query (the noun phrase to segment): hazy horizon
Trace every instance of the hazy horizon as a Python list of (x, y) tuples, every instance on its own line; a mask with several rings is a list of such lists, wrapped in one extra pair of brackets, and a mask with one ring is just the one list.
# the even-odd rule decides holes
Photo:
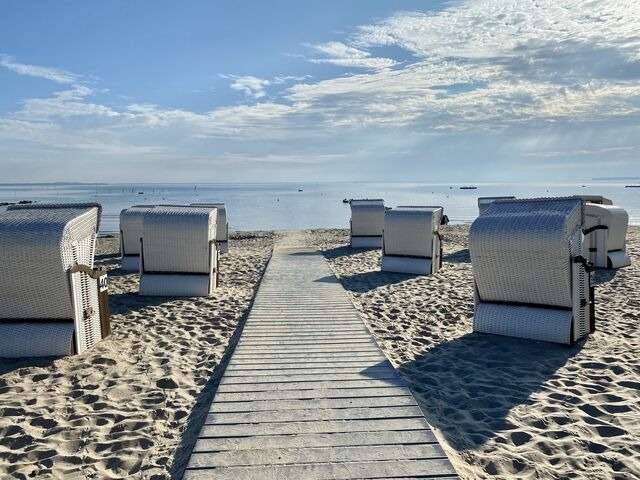
[(365, 2), (331, 0), (315, 4), (290, 0), (221, 2), (200, 0), (181, 5), (168, 1), (112, 2), (96, 4), (74, 1), (61, 4), (41, 1), (0, 4), (0, 162), (3, 182), (215, 183), (428, 181), (433, 182), (588, 182), (600, 177), (634, 180), (640, 172), (640, 2), (564, 0), (493, 0)]

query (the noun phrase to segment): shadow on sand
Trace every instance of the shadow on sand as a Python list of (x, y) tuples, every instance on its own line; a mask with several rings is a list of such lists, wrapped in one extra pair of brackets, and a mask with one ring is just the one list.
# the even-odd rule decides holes
[(138, 295), (138, 293), (126, 292), (128, 293), (113, 293), (109, 294), (109, 310), (112, 315), (125, 315), (132, 312), (138, 311), (149, 306), (158, 306), (176, 299), (177, 297), (165, 297), (143, 296)]
[[(506, 418), (510, 411), (515, 407), (534, 403), (531, 396), (541, 390), (542, 385), (554, 376), (555, 372), (581, 350), (582, 342), (570, 347), (548, 343), (482, 334), (472, 333), (434, 347), (415, 359), (400, 366), (399, 371), (419, 398), (427, 420), (444, 434), (451, 445), (459, 451), (476, 448), (494, 437), (496, 433), (514, 429), (511, 439), (516, 445), (527, 441)], [(544, 429), (544, 419), (540, 419), (540, 427)]]
[(465, 249), (450, 253), (442, 256), (443, 262), (454, 263), (469, 263), (471, 262), (470, 258), (470, 254), (468, 249)]

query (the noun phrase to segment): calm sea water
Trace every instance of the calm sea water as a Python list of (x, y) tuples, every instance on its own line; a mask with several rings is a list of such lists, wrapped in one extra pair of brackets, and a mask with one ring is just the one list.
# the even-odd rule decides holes
[(118, 232), (118, 217), (120, 210), (135, 204), (184, 203), (226, 201), (230, 230), (271, 230), (313, 228), (347, 228), (350, 215), (349, 206), (341, 201), (346, 198), (384, 198), (387, 206), (410, 205), (442, 205), (452, 223), (471, 223), (477, 216), (477, 196), (513, 195), (519, 197), (561, 196), (577, 194), (597, 194), (610, 198), (629, 212), (631, 224), (640, 225), (640, 188), (625, 188), (624, 183), (598, 183), (585, 184), (476, 184), (477, 190), (460, 190), (458, 184), (396, 183), (312, 183), (302, 184), (282, 183), (260, 184), (97, 184), (58, 184), (0, 185), (0, 202), (14, 202), (22, 200), (65, 202), (88, 201), (101, 203), (103, 207), (102, 232)]

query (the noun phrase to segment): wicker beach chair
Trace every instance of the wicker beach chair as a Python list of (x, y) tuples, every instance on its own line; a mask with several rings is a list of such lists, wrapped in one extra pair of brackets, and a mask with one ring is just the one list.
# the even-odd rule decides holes
[(120, 214), (120, 239), (121, 261), (121, 269), (124, 271), (139, 271), (140, 267), (140, 246), (142, 235), (143, 218), (146, 213), (156, 207), (152, 205), (137, 205), (122, 210)]
[(220, 252), (222, 254), (228, 253), (229, 245), (228, 241), (229, 239), (229, 235), (227, 215), (226, 204), (221, 202), (219, 203), (192, 203), (191, 206), (209, 207), (213, 207), (217, 209), (216, 241)]
[(218, 251), (216, 239), (217, 208), (184, 206), (180, 207), (163, 207), (155, 207), (143, 216), (143, 234), (141, 242), (141, 272), (139, 294), (153, 296), (210, 296), (218, 284)]
[(350, 201), (351, 210), (350, 233), (350, 244), (352, 248), (380, 248), (382, 245), (382, 233), (384, 226), (385, 208), (383, 199), (354, 199)]
[(35, 204), (11, 206), (0, 215), (0, 357), (23, 357), (62, 356), (85, 351), (110, 333), (106, 271), (94, 268), (94, 255), (101, 210), (99, 204)]
[(560, 343), (570, 344), (592, 332), (595, 327), (591, 275), (592, 265), (586, 260), (583, 245), (584, 204), (579, 198), (548, 198), (527, 200), (499, 201), (491, 204), (487, 210), (473, 222), (470, 230), (469, 245), (475, 285), (475, 309), (473, 331)]
[(623, 208), (607, 204), (598, 204), (587, 202), (585, 206), (585, 241), (588, 248), (589, 259), (596, 267), (607, 268), (618, 268), (628, 266), (632, 263), (626, 251), (626, 237), (629, 219), (628, 214)]
[(576, 195), (575, 197), (580, 199), (586, 202), (602, 205), (613, 205), (613, 201), (605, 197), (598, 195)]
[(494, 202), (500, 200), (512, 200), (516, 198), (515, 196), (496, 196), (492, 197), (479, 197), (477, 201), (478, 203), (479, 215), (482, 215), (487, 208)]
[(436, 273), (442, 267), (442, 245), (439, 230), (443, 213), (442, 207), (430, 207), (403, 206), (385, 211), (382, 260), (381, 271), (427, 275)]

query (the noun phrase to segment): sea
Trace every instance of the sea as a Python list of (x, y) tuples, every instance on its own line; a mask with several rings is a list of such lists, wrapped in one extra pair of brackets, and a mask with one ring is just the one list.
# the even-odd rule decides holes
[[(91, 184), (61, 183), (39, 184), (0, 184), (0, 203), (25, 201), (46, 202), (97, 202), (103, 205), (102, 233), (119, 232), (119, 214), (122, 209), (139, 204), (186, 204), (198, 202), (226, 202), (230, 230), (237, 231), (306, 229), (317, 228), (348, 228), (350, 215), (349, 204), (344, 202), (353, 198), (383, 198), (387, 206), (414, 205), (442, 206), (452, 224), (472, 223), (478, 213), (477, 198), (481, 196), (513, 196), (525, 198), (590, 194), (605, 196), (628, 211), (631, 225), (640, 225), (640, 188), (626, 188), (627, 182), (614, 182), (608, 181), (583, 184), (557, 183), (480, 183), (468, 185), (453, 183), (270, 183), (204, 184)], [(476, 189), (461, 189), (462, 186), (474, 186)]]

